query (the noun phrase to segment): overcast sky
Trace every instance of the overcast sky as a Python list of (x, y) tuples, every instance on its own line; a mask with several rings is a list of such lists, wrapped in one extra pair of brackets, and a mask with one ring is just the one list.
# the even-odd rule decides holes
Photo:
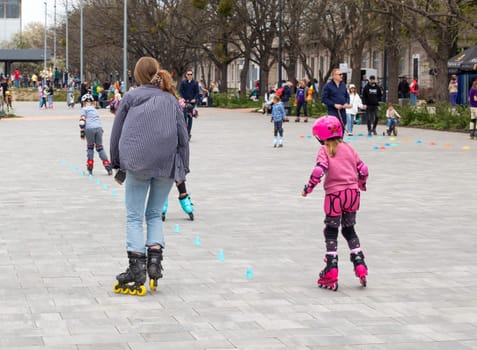
[[(54, 21), (54, 6), (55, 0), (22, 0), (22, 25), (24, 29), (28, 23), (35, 22), (39, 22), (44, 25), (45, 17), (45, 11), (44, 2), (48, 3), (47, 4), (47, 26), (53, 25)], [(58, 22), (60, 18), (65, 12), (65, 0), (56, 0), (57, 20)], [(69, 0), (69, 3), (71, 3), (75, 0)]]

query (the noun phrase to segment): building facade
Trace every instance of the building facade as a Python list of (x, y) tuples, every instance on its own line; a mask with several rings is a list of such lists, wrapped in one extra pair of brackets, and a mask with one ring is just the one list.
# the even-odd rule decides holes
[(21, 31), (21, 0), (0, 0), (0, 49), (1, 47), (1, 42), (11, 40), (13, 36)]

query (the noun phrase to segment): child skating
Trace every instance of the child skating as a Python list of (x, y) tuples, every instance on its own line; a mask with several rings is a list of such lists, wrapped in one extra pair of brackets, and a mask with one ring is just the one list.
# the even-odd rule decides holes
[[(190, 197), (188, 193), (185, 181), (176, 181), (175, 185), (178, 191), (178, 199), (182, 209), (189, 217), (192, 222), (194, 219), (194, 207)], [(174, 87), (174, 83), (171, 74), (167, 70), (161, 69), (158, 74), (160, 78), (159, 84), (159, 88), (164, 91), (168, 92), (177, 98), (180, 106), (183, 111), (184, 111), (187, 105), (185, 102), (185, 100), (178, 95)], [(167, 198), (161, 212), (162, 221), (165, 221), (168, 209), (169, 203)]]
[(92, 175), (94, 166), (94, 148), (98, 153), (100, 158), (109, 176), (112, 175), (112, 169), (106, 153), (103, 147), (102, 141), (103, 129), (99, 114), (94, 105), (94, 100), (92, 94), (85, 94), (82, 98), (83, 107), (81, 109), (81, 115), (79, 124), (80, 128), (80, 136), (82, 140), (86, 138), (87, 146), (87, 169), (90, 175)]
[(280, 100), (280, 96), (274, 95), (273, 99), (272, 114), (271, 120), (274, 124), (274, 138), (273, 147), (283, 147), (283, 122), (286, 117), (286, 113), (283, 104)]
[(338, 287), (338, 232), (341, 225), (341, 231), (348, 244), (351, 253), (350, 259), (354, 266), (355, 275), (360, 279), (361, 286), (365, 287), (367, 282), (366, 278), (368, 271), (361, 248), (360, 241), (354, 228), (356, 221), (356, 216), (360, 203), (360, 191), (366, 191), (366, 182), (368, 175), (368, 168), (360, 159), (356, 151), (343, 141), (343, 130), (341, 122), (335, 116), (325, 116), (318, 119), (313, 125), (312, 133), (322, 145), (318, 151), (317, 162), (301, 195), (305, 197), (312, 192), (316, 185), (320, 183), (323, 176), (325, 177), (323, 185), (325, 192), (324, 204), (325, 216), (325, 224), (324, 233), (326, 248), (325, 262), (326, 266), (320, 273), (317, 283), (320, 288), (326, 288), (336, 291)]

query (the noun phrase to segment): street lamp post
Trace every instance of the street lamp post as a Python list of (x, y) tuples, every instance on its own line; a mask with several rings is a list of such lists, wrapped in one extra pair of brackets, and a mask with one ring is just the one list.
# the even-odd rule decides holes
[(279, 4), (278, 29), (278, 41), (279, 39), (278, 48), (278, 81), (277, 88), (280, 88), (282, 83), (282, 25), (283, 17), (283, 0), (279, 0)]
[(44, 17), (45, 15), (44, 22), (44, 63), (43, 82), (43, 86), (47, 85), (46, 84), (46, 67), (47, 47), (47, 3), (45, 0), (44, 4), (45, 10)]
[[(65, 59), (65, 65), (66, 65), (65, 69), (69, 77), (69, 34), (69, 29), (68, 16), (69, 18), (68, 11), (68, 0), (66, 0), (65, 3), (66, 22), (66, 26), (65, 31), (66, 36)], [(65, 82), (68, 84), (68, 81)]]
[(83, 0), (81, 0), (80, 3), (80, 80), (82, 84), (84, 82), (83, 63)]
[[(54, 0), (54, 28), (53, 26), (54, 34), (53, 44), (54, 58), (54, 63), (53, 65), (56, 70), (57, 67), (57, 63), (56, 48), (56, 24), (57, 26), (56, 17), (56, 0)], [(56, 80), (56, 75), (55, 78)]]
[(128, 1), (124, 0), (124, 7), (123, 22), (124, 20), (123, 29), (123, 71), (124, 89), (123, 93), (127, 92), (128, 86), (128, 79), (127, 58), (127, 7)]

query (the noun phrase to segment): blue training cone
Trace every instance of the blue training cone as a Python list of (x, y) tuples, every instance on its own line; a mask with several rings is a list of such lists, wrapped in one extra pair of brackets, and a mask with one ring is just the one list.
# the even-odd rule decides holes
[(219, 250), (217, 257), (218, 260), (220, 261), (224, 261), (224, 259), (225, 259), (223, 250), (221, 250), (223, 249)]
[(254, 277), (253, 272), (251, 267), (247, 267), (245, 274), (245, 277), (248, 279), (252, 279)]
[(195, 239), (195, 245), (197, 246), (201, 246), (201, 240), (200, 236), (196, 236)]
[(174, 233), (179, 233), (180, 232), (180, 228), (179, 224), (175, 224), (174, 229)]

